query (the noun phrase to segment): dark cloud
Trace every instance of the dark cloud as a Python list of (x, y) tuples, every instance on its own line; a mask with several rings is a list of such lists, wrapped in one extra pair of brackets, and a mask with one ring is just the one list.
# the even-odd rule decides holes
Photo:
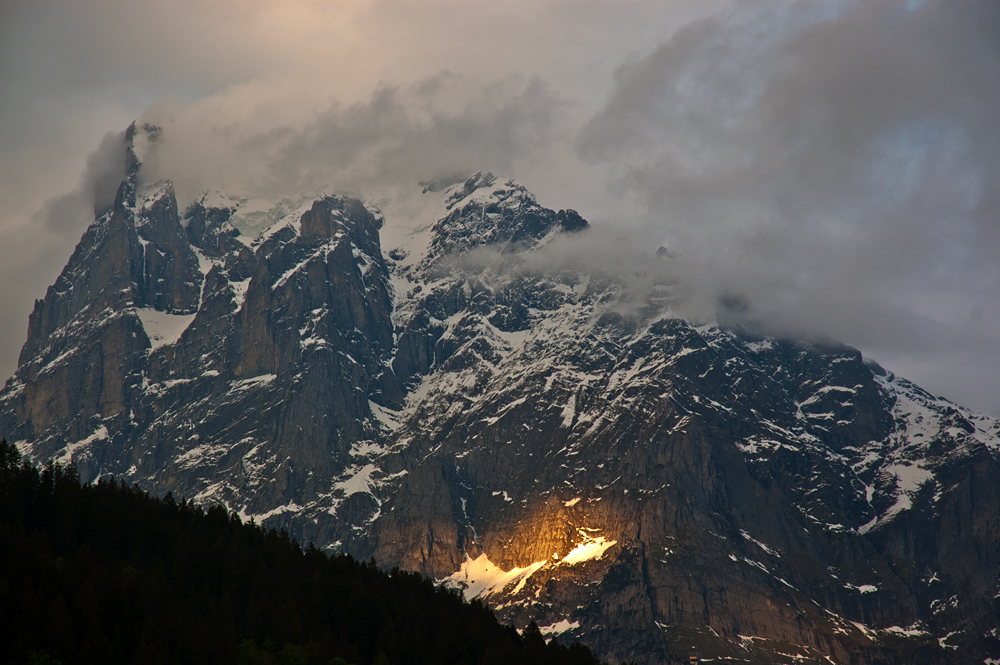
[[(715, 293), (743, 292), (757, 321), (779, 332), (821, 331), (908, 366), (926, 365), (931, 354), (997, 357), (1000, 340), (1000, 206), (996, 185), (1000, 176), (1000, 5), (992, 2), (758, 3), (689, 25), (649, 55), (619, 69), (611, 97), (580, 133), (577, 148), (583, 159), (612, 169), (616, 191), (642, 202), (649, 232), (670, 239), (692, 263), (690, 278)], [(937, 380), (937, 387), (979, 408), (998, 409), (988, 391), (1000, 390), (1000, 378), (970, 386), (956, 371), (949, 382)], [(968, 312), (975, 307), (982, 325), (973, 331)]]

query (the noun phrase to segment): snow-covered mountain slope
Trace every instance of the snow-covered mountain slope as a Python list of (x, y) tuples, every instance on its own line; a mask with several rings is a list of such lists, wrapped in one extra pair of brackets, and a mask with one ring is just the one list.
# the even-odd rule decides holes
[(548, 211), (514, 181), (480, 173), (452, 186), (425, 189), (423, 218), (400, 228), (359, 200), (334, 195), (273, 202), (211, 195), (180, 212), (170, 183), (141, 187), (137, 169), (122, 184), (115, 206), (88, 229), (59, 279), (36, 305), (17, 372), (0, 395), (0, 432), (37, 460), (76, 461), (85, 480), (112, 475), (150, 489), (214, 503), (327, 548), (426, 573), (485, 601), (518, 626), (535, 620), (547, 635), (583, 640), (611, 661), (684, 662), (691, 651), (736, 662), (945, 663), (999, 659), (1000, 423), (930, 395), (842, 346), (760, 338), (740, 329), (682, 318), (668, 251), (652, 253), (618, 269), (599, 269), (576, 250), (589, 225), (573, 211)]

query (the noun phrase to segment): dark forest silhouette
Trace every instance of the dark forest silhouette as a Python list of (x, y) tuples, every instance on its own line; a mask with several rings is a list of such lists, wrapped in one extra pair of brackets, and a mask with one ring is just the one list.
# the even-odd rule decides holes
[(161, 499), (112, 478), (81, 486), (75, 467), (50, 463), (40, 470), (21, 458), (16, 447), (2, 441), (0, 451), (0, 663), (68, 664), (81, 663), (164, 665), (210, 663), (313, 665), (459, 664), (596, 665), (598, 661), (584, 646), (546, 642), (534, 624), (520, 635), (513, 627), (501, 625), (490, 610), (477, 601), (465, 602), (459, 593), (442, 588), (420, 575), (399, 570), (385, 571), (347, 556), (329, 556), (311, 545), (303, 549), (284, 532), (266, 531), (217, 506), (205, 509), (169, 495)]

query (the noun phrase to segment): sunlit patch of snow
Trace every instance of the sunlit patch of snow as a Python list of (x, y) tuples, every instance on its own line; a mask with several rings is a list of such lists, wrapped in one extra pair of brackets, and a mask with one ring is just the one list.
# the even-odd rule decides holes
[(540, 626), (539, 630), (542, 635), (547, 635), (551, 634), (556, 635), (579, 628), (579, 622), (575, 621), (571, 623), (567, 618), (560, 621), (546, 626)]
[(564, 502), (565, 507), (571, 507), (577, 504), (581, 499), (578, 497)]
[(149, 308), (135, 308), (153, 349), (176, 342), (194, 319), (196, 314), (173, 314), (159, 311)]
[(535, 562), (523, 568), (514, 568), (509, 571), (505, 571), (495, 565), (488, 559), (487, 555), (483, 553), (473, 561), (467, 556), (460, 569), (451, 575), (438, 581), (450, 588), (462, 589), (466, 599), (484, 598), (504, 590), (511, 585), (515, 585), (512, 593), (516, 593), (522, 589), (528, 578), (544, 565), (545, 561)]
[(590, 560), (599, 559), (604, 555), (605, 551), (617, 543), (615, 540), (608, 541), (604, 536), (593, 537), (582, 531), (580, 533), (584, 536), (584, 540), (565, 556), (561, 561), (561, 563), (572, 565), (584, 562)]

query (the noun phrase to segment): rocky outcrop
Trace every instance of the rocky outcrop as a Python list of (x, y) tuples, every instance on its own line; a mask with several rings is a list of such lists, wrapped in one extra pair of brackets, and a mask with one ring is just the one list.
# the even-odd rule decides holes
[(147, 197), (136, 211), (134, 227), (143, 246), (142, 267), (141, 277), (136, 284), (135, 304), (160, 311), (178, 314), (195, 313), (199, 308), (203, 275), (200, 270), (198, 259), (179, 220), (176, 198), (171, 185), (167, 184), (162, 191)]
[[(425, 189), (440, 210), (399, 247), (381, 247), (382, 214), (358, 200), (334, 195), (264, 206), (241, 199), (206, 197), (180, 211), (170, 183), (142, 185), (135, 159), (114, 206), (88, 229), (60, 277), (35, 308), (17, 372), (0, 394), (0, 432), (37, 460), (76, 461), (85, 480), (108, 475), (227, 508), (327, 548), (426, 573), (493, 605), (504, 619), (522, 626), (534, 619), (550, 637), (583, 640), (612, 662), (685, 662), (690, 652), (737, 662), (945, 663), (999, 658), (1000, 492), (1000, 423), (932, 396), (841, 345), (763, 339), (737, 327), (678, 319), (672, 308), (681, 295), (661, 268), (674, 259), (666, 249), (611, 274), (571, 260), (565, 242), (589, 226), (574, 210), (549, 211), (519, 184), (488, 174)], [(242, 232), (268, 219), (260, 235)]]

